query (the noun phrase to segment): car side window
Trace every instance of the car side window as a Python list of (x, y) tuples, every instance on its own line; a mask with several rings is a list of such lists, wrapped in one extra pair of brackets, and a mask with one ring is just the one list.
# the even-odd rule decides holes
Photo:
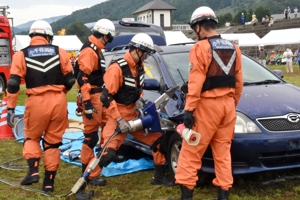
[(144, 62), (145, 75), (145, 79), (153, 78), (157, 80), (158, 80), (159, 83), (162, 77), (159, 67), (155, 59), (153, 59), (155, 58), (151, 56), (147, 58)]

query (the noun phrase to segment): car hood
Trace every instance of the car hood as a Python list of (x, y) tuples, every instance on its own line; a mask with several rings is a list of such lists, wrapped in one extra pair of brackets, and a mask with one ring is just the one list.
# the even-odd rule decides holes
[(264, 117), (278, 116), (293, 112), (300, 113), (300, 88), (290, 84), (285, 83), (281, 84), (258, 85), (248, 86), (244, 86), (242, 95), (237, 107), (237, 111), (239, 111), (245, 114), (249, 117), (253, 119), (257, 118)]

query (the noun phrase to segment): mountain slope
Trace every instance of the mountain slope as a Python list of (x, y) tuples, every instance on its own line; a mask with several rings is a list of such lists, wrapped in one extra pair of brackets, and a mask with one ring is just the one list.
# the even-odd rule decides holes
[[(263, 0), (265, 1), (257, 0), (184, 0), (162, 0), (165, 2), (177, 8), (177, 10), (173, 11), (173, 23), (176, 24), (186, 23), (190, 18), (193, 12), (197, 7), (202, 6), (209, 6), (215, 11), (217, 15), (223, 15), (229, 13), (233, 16), (239, 12), (243, 10), (247, 10), (251, 9), (254, 11), (260, 6), (269, 10), (270, 10), (271, 14), (278, 13), (283, 13), (284, 8), (289, 5), (293, 11), (294, 6), (299, 4), (299, 0)], [(62, 28), (67, 28), (73, 23), (77, 21), (85, 23), (96, 21), (102, 18), (107, 18), (111, 20), (119, 20), (123, 18), (130, 17), (134, 17), (132, 13), (147, 3), (153, 0), (109, 0), (98, 4), (97, 4), (89, 8), (78, 10), (74, 12), (70, 15), (66, 16), (59, 20), (58, 20), (51, 24), (52, 27), (55, 33)], [(51, 23), (52, 18), (50, 18)]]
[[(27, 22), (14, 27), (15, 34), (17, 34), (25, 31), (27, 32), (30, 28), (30, 27), (35, 20), (32, 20)], [(62, 16), (57, 16), (49, 18), (47, 18), (41, 19), (47, 21), (48, 23), (52, 23), (57, 21), (58, 20), (62, 19), (63, 18), (67, 16), (65, 15), (60, 15)]]

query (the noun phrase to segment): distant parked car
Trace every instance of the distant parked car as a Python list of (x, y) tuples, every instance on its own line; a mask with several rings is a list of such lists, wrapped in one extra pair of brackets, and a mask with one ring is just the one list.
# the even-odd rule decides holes
[[(154, 24), (135, 21), (126, 22), (122, 21), (113, 21), (114, 24), (116, 29), (116, 35), (112, 43), (107, 44), (106, 47), (106, 51), (116, 50), (120, 50), (129, 43), (133, 36), (138, 33), (147, 33), (152, 39), (154, 43), (155, 44), (159, 46), (164, 46), (166, 45), (166, 41), (164, 32), (162, 28), (161, 27)], [(85, 25), (91, 30), (96, 22), (92, 22), (90, 23), (86, 23)]]
[[(287, 82), (280, 78), (281, 70), (271, 71), (261, 65), (253, 59), (243, 54), (242, 59), (244, 83), (243, 93), (237, 108), (237, 117), (235, 127), (235, 137), (233, 141), (231, 150), (232, 156), (232, 165), (234, 174), (242, 174), (262, 171), (295, 168), (300, 168), (300, 88)], [(188, 73), (188, 56), (192, 45), (181, 45), (179, 46), (167, 46), (157, 47), (157, 52), (145, 60), (145, 64), (146, 78), (151, 78), (157, 80), (157, 91), (145, 91), (145, 99), (154, 100), (167, 89), (177, 85), (181, 85), (187, 81)], [(175, 173), (182, 140), (178, 134), (174, 132), (162, 132), (166, 135), (163, 148), (167, 151), (167, 157), (171, 173)], [(162, 116), (171, 120), (176, 123), (181, 123), (183, 120), (185, 98), (181, 91), (178, 91), (173, 99), (169, 101)], [(211, 150), (209, 147), (202, 159), (202, 166), (201, 170), (204, 172), (214, 173), (214, 163)], [(151, 151), (149, 146), (132, 137), (127, 137), (124, 143), (132, 146), (142, 151), (151, 155)], [(111, 60), (124, 56), (125, 50), (109, 52), (104, 53), (108, 65)]]

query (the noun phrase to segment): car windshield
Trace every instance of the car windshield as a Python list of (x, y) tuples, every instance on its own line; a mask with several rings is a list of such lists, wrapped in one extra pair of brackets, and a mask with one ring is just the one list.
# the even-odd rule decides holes
[(164, 60), (173, 79), (174, 83), (178, 84), (176, 85), (181, 85), (185, 82), (186, 82), (188, 78), (189, 64), (189, 52), (179, 52), (181, 53), (163, 54), (162, 56)]
[[(281, 81), (276, 75), (272, 73), (267, 69), (247, 56), (243, 55), (242, 58), (243, 73), (244, 83), (245, 85), (258, 84), (263, 84), (280, 83)], [(188, 80), (189, 60), (189, 52), (179, 52), (181, 53), (163, 54), (162, 56), (164, 60), (167, 65), (174, 82), (178, 85), (181, 85)]]

